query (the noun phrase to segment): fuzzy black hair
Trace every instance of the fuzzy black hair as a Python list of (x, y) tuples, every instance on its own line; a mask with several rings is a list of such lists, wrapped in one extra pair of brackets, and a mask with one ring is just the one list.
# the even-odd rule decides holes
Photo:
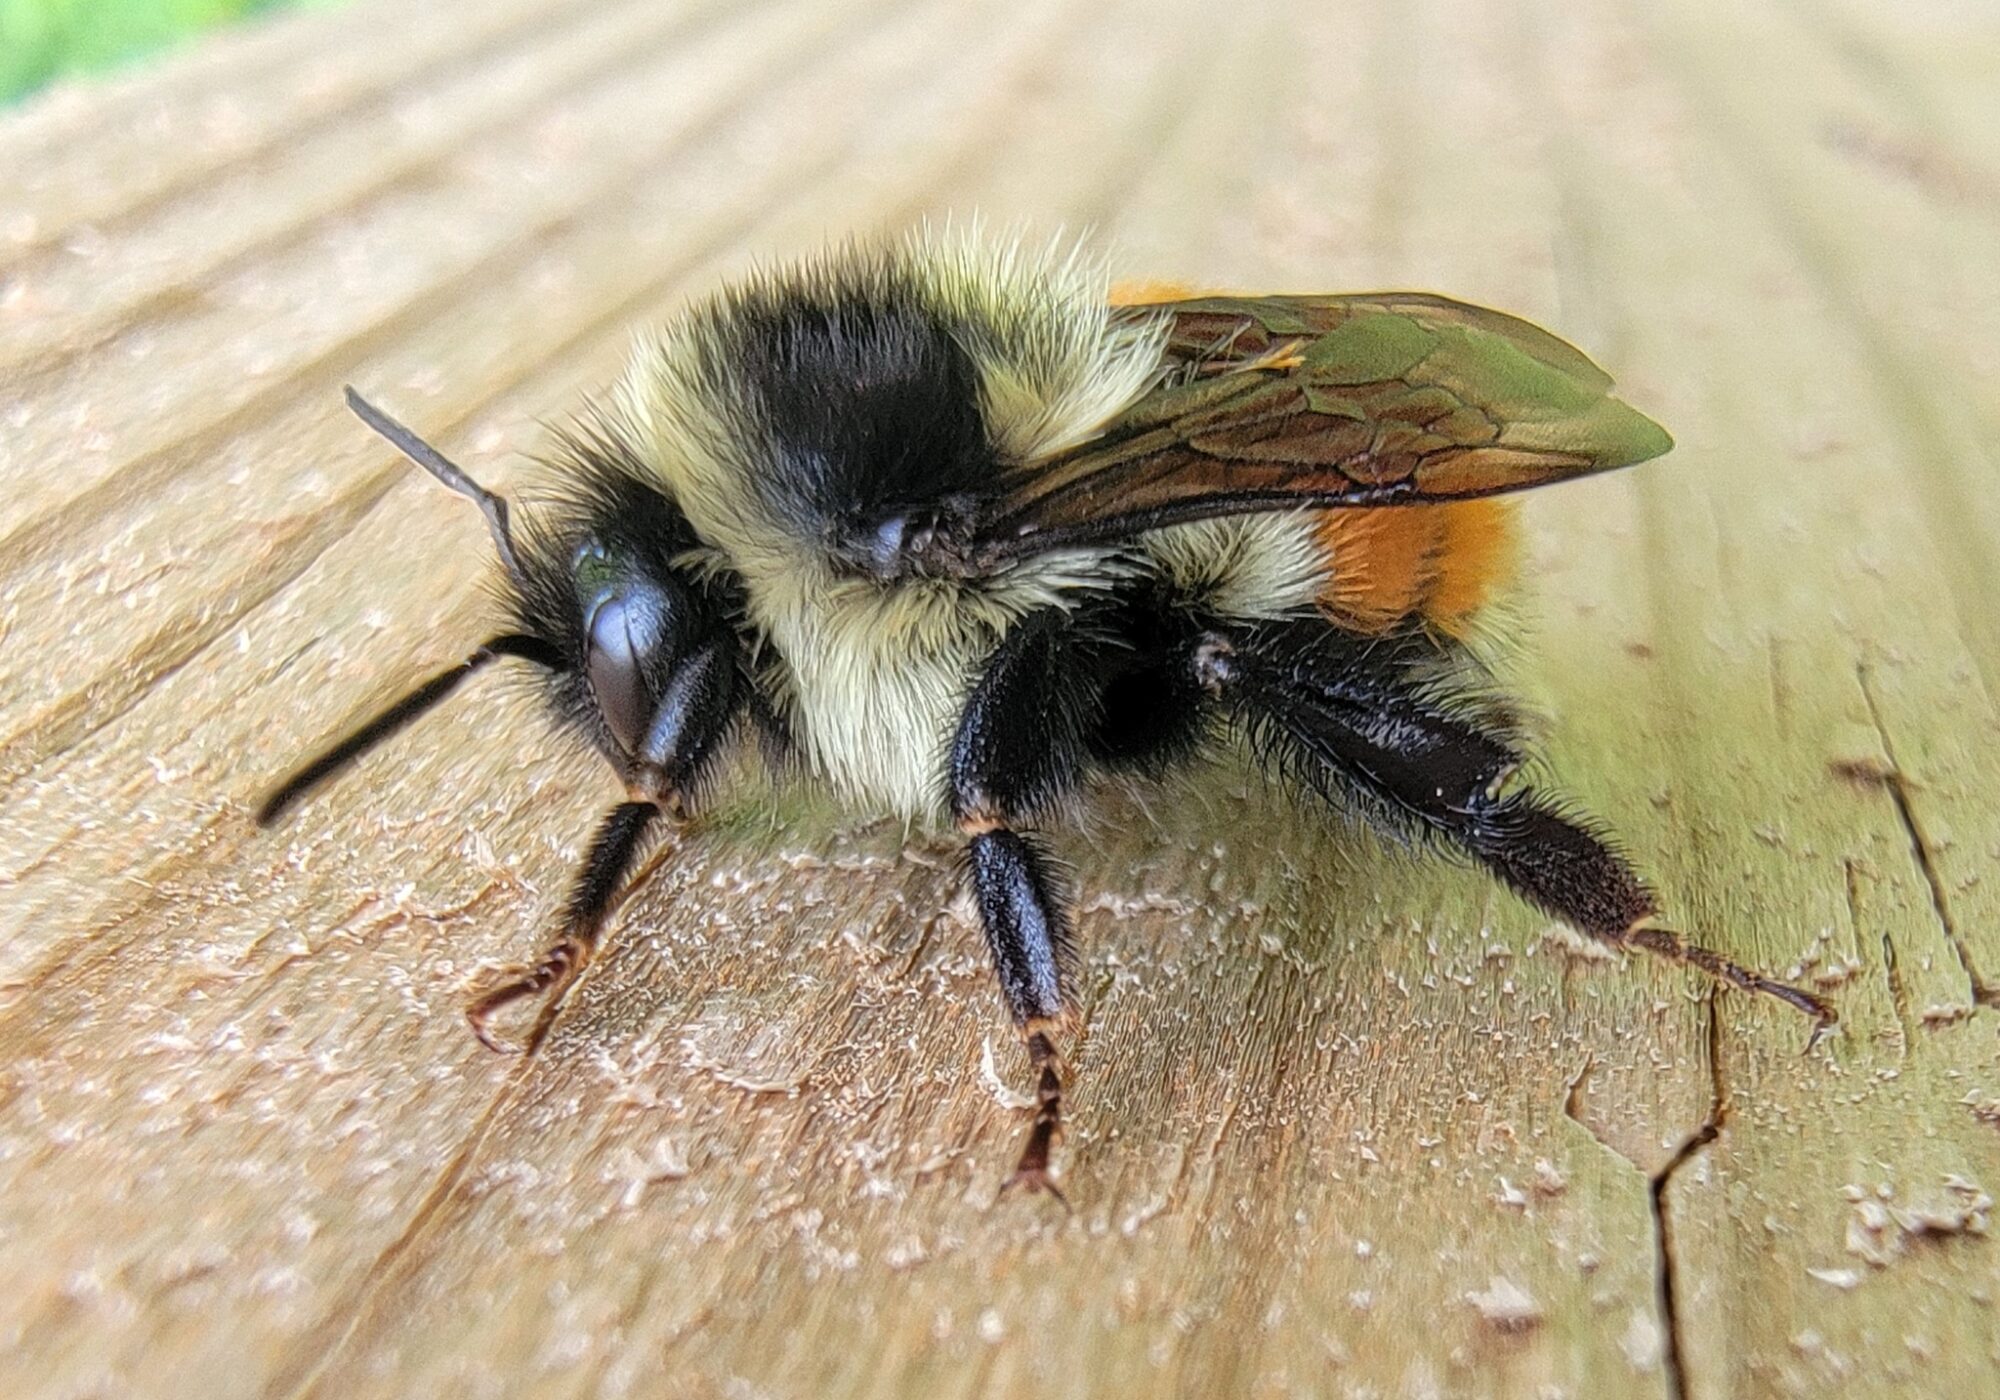
[(1509, 730), (1435, 681), (1441, 645), (1418, 634), (1363, 640), (1312, 618), (1240, 628), (1227, 639), (1228, 652), (1216, 664), (1227, 671), (1226, 695), (1267, 764), (1341, 811), (1362, 817), (1375, 829), (1480, 862), (1525, 898), (1586, 932), (1615, 940), (1657, 908), (1652, 892), (1600, 826), (1514, 780), (1526, 756)]
[(751, 482), (771, 514), (802, 540), (827, 549), (834, 560), (859, 572), (892, 579), (907, 569), (929, 531), (958, 522), (982, 493), (991, 492), (999, 470), (981, 404), (980, 376), (954, 329), (924, 305), (916, 289), (884, 269), (871, 277), (754, 287), (731, 298), (727, 310), (728, 377), (740, 392), (745, 427), (768, 462)]
[[(608, 419), (598, 415), (553, 429), (554, 448), (544, 460), (553, 489), (524, 523), (519, 539), (520, 576), (504, 581), (504, 599), (520, 631), (545, 640), (562, 659), (548, 678), (548, 697), (558, 720), (616, 759), (616, 749), (587, 679), (589, 606), (583, 574), (586, 556), (603, 557), (610, 569), (626, 571), (670, 587), (684, 603), (678, 620), (695, 634), (729, 637), (741, 659), (752, 654), (745, 618), (747, 602), (741, 581), (729, 571), (691, 567), (688, 556), (702, 543), (678, 505), (655, 484), (632, 446)], [(783, 749), (782, 729), (746, 662), (738, 661), (737, 678), (750, 715), (770, 748)]]

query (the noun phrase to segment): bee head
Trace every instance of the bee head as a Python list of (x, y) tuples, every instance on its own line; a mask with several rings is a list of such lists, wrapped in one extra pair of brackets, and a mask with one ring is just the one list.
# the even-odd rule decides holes
[(511, 590), (519, 630), (544, 639), (562, 662), (551, 672), (551, 692), (558, 714), (597, 746), (636, 794), (659, 802), (691, 785), (744, 687), (734, 617), (743, 606), (731, 579), (706, 576), (685, 561), (701, 545), (682, 513), (637, 471), (611, 436), (573, 430), (561, 438), (557, 476), (565, 493), (549, 516), (529, 522)]
[(781, 748), (781, 727), (746, 675), (734, 622), (743, 610), (740, 582), (687, 568), (684, 561), (701, 544), (682, 512), (646, 479), (617, 437), (582, 427), (561, 435), (556, 476), (564, 490), (552, 509), (515, 532), (508, 501), (481, 486), (430, 444), (349, 389), (348, 402), (359, 417), (417, 464), (479, 506), (495, 544), (515, 627), (482, 643), (467, 659), (417, 686), (300, 768), (257, 807), (258, 822), (267, 824), (449, 697), (466, 678), (503, 656), (528, 661), (542, 669), (559, 716), (599, 746), (637, 801), (679, 810), (737, 717), (747, 710)]

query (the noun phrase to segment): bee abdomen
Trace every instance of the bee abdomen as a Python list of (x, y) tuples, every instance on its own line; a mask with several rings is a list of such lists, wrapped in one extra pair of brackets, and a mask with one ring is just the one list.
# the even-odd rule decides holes
[(1326, 577), (1317, 600), (1322, 612), (1347, 630), (1372, 634), (1388, 632), (1415, 618), (1448, 636), (1463, 636), (1473, 620), (1511, 576), (1514, 566), (1515, 541), (1512, 503), (1487, 498), (1446, 504), (1323, 511), (1315, 532), (1326, 559)]

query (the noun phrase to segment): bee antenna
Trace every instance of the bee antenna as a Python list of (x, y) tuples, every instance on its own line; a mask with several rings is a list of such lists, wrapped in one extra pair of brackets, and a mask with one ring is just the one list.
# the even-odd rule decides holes
[(461, 662), (437, 674), (387, 707), (293, 773), (259, 805), (256, 816), (257, 825), (269, 827), (304, 797), (447, 698), (466, 678), (503, 656), (524, 659), (550, 670), (562, 670), (561, 654), (544, 640), (523, 634), (506, 634), (489, 639)]
[(526, 578), (513, 544), (509, 524), (509, 505), (504, 498), (484, 488), (438, 450), (400, 422), (373, 405), (350, 385), (344, 389), (346, 403), (356, 416), (410, 459), (450, 488), (474, 501), (481, 509), (503, 564), (516, 584), (526, 587)]

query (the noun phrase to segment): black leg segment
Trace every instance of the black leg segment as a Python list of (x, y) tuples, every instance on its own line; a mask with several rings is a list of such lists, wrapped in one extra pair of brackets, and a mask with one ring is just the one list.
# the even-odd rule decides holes
[(998, 645), (967, 702), (951, 747), (949, 776), (952, 813), (961, 826), (1004, 825), (1041, 815), (1074, 788), (1087, 756), (1086, 741), (1099, 709), (1106, 644), (1092, 640), (1081, 621), (1053, 608), (1021, 619)]
[(1586, 932), (1614, 940), (1658, 911), (1655, 899), (1631, 867), (1596, 834), (1546, 808), (1536, 794), (1523, 791), (1499, 800), (1469, 800), (1460, 827), (1460, 842), (1521, 895)]
[(1425, 662), (1439, 659), (1435, 648), (1422, 638), (1371, 641), (1354, 637), (1315, 619), (1216, 628), (1196, 650), (1194, 667), (1202, 682), (1223, 698), (1280, 768), (1339, 805), (1351, 806), (1393, 830), (1430, 834), (1474, 857), (1520, 895), (1583, 932), (1615, 945), (1640, 947), (1742, 988), (1772, 995), (1830, 1025), (1835, 1012), (1817, 997), (1756, 973), (1653, 923), (1657, 900), (1626, 859), (1585, 823), (1569, 818), (1532, 789), (1501, 790), (1522, 759), (1505, 726), (1419, 681)]
[(636, 781), (654, 790), (648, 793), (675, 810), (683, 810), (685, 797), (697, 793), (722, 743), (744, 707), (750, 687), (741, 682), (736, 647), (726, 639), (709, 642), (678, 662), (654, 704), (653, 714), (634, 753)]
[(1055, 1192), (1048, 1170), (1050, 1151), (1060, 1124), (1061, 1071), (1052, 1035), (1068, 1016), (1065, 969), (1071, 930), (1053, 862), (1014, 826), (1045, 813), (1073, 790), (1088, 759), (1088, 738), (1099, 714), (1109, 648), (1069, 614), (1052, 610), (1022, 619), (996, 649), (966, 706), (949, 757), (950, 802), (954, 817), (968, 837), (968, 872), (1008, 1009), (1024, 1039), (1037, 1075), (1037, 1117), (1012, 1180)]
[(969, 839), (968, 865), (983, 924), (1009, 1008), (1018, 1026), (1059, 1019), (1065, 1008), (1063, 966), (1069, 943), (1068, 919), (1051, 859), (1014, 827), (1045, 813), (1075, 788), (1086, 760), (1088, 734), (1098, 715), (1104, 650), (1068, 613), (1051, 610), (1024, 618), (996, 649), (966, 705), (951, 750), (949, 776), (952, 814)]
[(1050, 1154), (1061, 1123), (1062, 1066), (1051, 1035), (1067, 1016), (1064, 970), (1070, 955), (1070, 935), (1066, 907), (1053, 877), (1052, 864), (1029, 839), (1003, 827), (976, 833), (969, 842), (968, 861), (984, 928), (1008, 1008), (1024, 1039), (1036, 1077), (1036, 1117), (1009, 1185), (1024, 1184), (1063, 1197), (1049, 1174)]
[(492, 1034), (487, 1023), (495, 1012), (514, 1001), (554, 990), (554, 997), (536, 1029), (544, 1027), (556, 1001), (593, 955), (603, 923), (659, 809), (651, 802), (625, 802), (613, 808), (600, 823), (581, 867), (576, 872), (565, 904), (561, 935), (535, 963), (505, 969), (496, 985), (475, 1000), (465, 1012), (475, 1036), (491, 1050), (512, 1054), (521, 1048), (504, 1043)]
[(1065, 1011), (1064, 970), (1071, 943), (1066, 910), (1049, 861), (1024, 835), (1002, 827), (974, 833), (968, 847), (968, 864), (982, 923), (1008, 1008), (1017, 1025), (1059, 1020)]

